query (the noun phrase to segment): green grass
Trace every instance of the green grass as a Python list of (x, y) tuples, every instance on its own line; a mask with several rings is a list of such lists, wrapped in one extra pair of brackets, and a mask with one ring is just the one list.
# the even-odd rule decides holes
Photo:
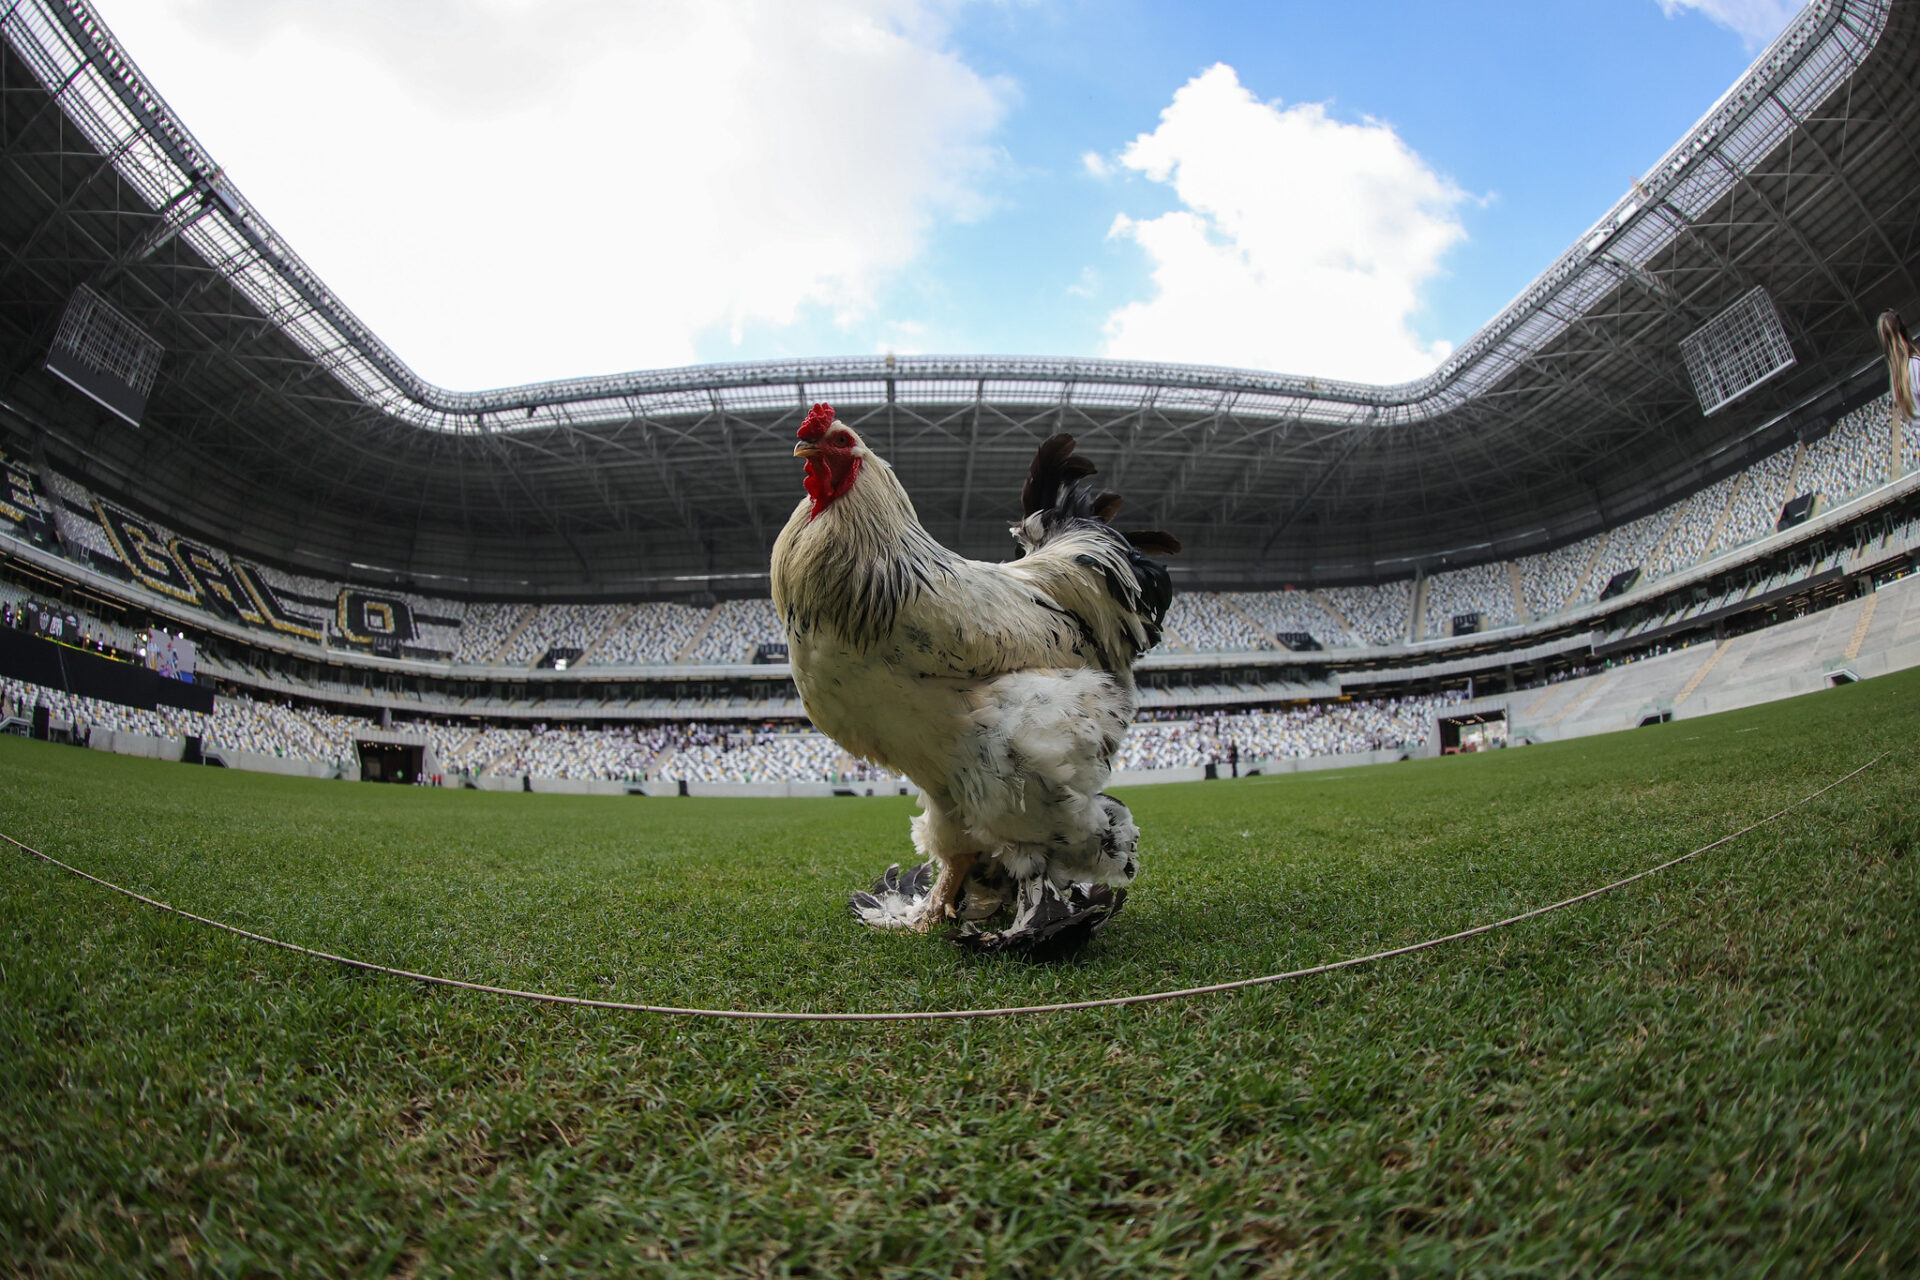
[(1395, 945), (1536, 906), (1683, 852), (1805, 794), (1882, 750), (1879, 767), (1773, 826), (1619, 894), (1471, 942), (1305, 982), (1179, 1004), (984, 1023), (839, 1026), (694, 1022), (506, 1002), (342, 970), (173, 920), (9, 850), (0, 851), (0, 1273), (1030, 1275), (1909, 1273), (1920, 1267), (1920, 888), (1919, 671), (1730, 715), (1577, 742), (1363, 771), (1132, 790), (1146, 869), (1124, 916), (1073, 966), (971, 960), (936, 939), (866, 933), (843, 912), (845, 894), (906, 853), (907, 802), (581, 798), (390, 789), (201, 770), (0, 739), (0, 830), (173, 904), (316, 947), (488, 982), (659, 1003), (814, 1009), (934, 1008), (1094, 997), (1250, 976)]

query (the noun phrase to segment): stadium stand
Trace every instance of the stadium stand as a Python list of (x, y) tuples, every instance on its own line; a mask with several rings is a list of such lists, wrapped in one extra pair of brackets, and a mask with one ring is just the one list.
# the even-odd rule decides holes
[(1261, 759), (1301, 759), (1425, 745), (1437, 710), (1462, 699), (1463, 695), (1451, 694), (1433, 697), (1324, 703), (1276, 711), (1216, 715), (1183, 720), (1137, 721), (1124, 741), (1116, 767), (1131, 770), (1182, 768), (1226, 762), (1235, 747), (1243, 765)]
[(1719, 481), (1678, 505), (1672, 523), (1659, 543), (1655, 546), (1645, 567), (1649, 576), (1657, 578), (1690, 566), (1699, 561), (1709, 547), (1722, 522), (1742, 477), (1736, 474)]
[(1211, 592), (1195, 592), (1177, 595), (1167, 613), (1166, 626), (1175, 643), (1194, 651), (1254, 651), (1271, 650), (1277, 647), (1273, 635), (1263, 630), (1225, 597)]
[(1606, 534), (1590, 537), (1546, 553), (1522, 558), (1519, 562), (1526, 606), (1534, 618), (1552, 617), (1571, 605), (1592, 598), (1598, 591), (1590, 583), (1590, 567), (1595, 563)]
[(479, 665), (491, 663), (499, 656), (516, 629), (522, 625), (531, 606), (490, 603), (475, 603), (467, 605), (454, 654), (456, 663)]
[(1647, 567), (1649, 557), (1676, 514), (1672, 507), (1630, 522), (1606, 534), (1595, 568), (1588, 580), (1588, 588), (1595, 596), (1613, 576), (1628, 570)]
[(622, 610), (617, 605), (545, 605), (535, 610), (527, 624), (520, 629), (498, 661), (505, 666), (527, 666), (539, 661), (551, 652), (563, 652), (570, 658), (576, 658), (596, 642)]
[(1365, 644), (1382, 646), (1398, 644), (1408, 640), (1413, 588), (1412, 582), (1403, 580), (1369, 587), (1341, 587), (1324, 589), (1319, 594), (1350, 623), (1353, 634)]
[[(542, 778), (752, 783), (771, 781), (843, 782), (892, 780), (888, 774), (848, 757), (834, 742), (801, 723), (748, 726), (714, 722), (603, 726), (556, 723), (483, 727), (440, 720), (396, 720), (393, 729), (428, 737), (446, 775), (529, 775)], [(1436, 710), (1461, 697), (1452, 695), (1312, 704), (1273, 711), (1140, 721), (1124, 742), (1118, 767), (1135, 770), (1177, 768), (1224, 760), (1236, 745), (1241, 759), (1302, 758), (1423, 745)], [(146, 712), (10, 680), (0, 681), (7, 707), (17, 712), (47, 702), (58, 720), (161, 737), (200, 736), (207, 753), (235, 750), (350, 769), (355, 765), (355, 734), (379, 727), (372, 718), (223, 691), (211, 716), (169, 709)]]
[(73, 726), (76, 733), (83, 736), (88, 729), (101, 728), (117, 732), (138, 733), (160, 738), (180, 738), (201, 733), (204, 718), (198, 713), (170, 708), (146, 710), (26, 683), (7, 677), (0, 677), (0, 719), (15, 716), (30, 718), (35, 705), (49, 706), (52, 720)]
[(57, 529), (62, 540), (80, 562), (103, 566), (119, 566), (120, 561), (92, 512), (92, 496), (83, 486), (56, 471), (49, 473), (54, 490), (53, 512)]
[[(581, 780), (641, 781), (645, 778), (651, 765), (671, 736), (667, 727), (616, 727), (596, 728), (562, 724), (536, 724), (524, 729), (489, 731), (482, 749), (488, 756), (478, 767), (490, 773)], [(462, 762), (460, 768), (475, 768), (470, 759)]]
[(1744, 471), (1726, 513), (1717, 538), (1710, 551), (1721, 552), (1773, 533), (1783, 505), (1798, 491), (1792, 487), (1800, 467), (1800, 448), (1791, 446), (1772, 455)]
[(610, 665), (653, 665), (674, 663), (700, 634), (712, 611), (673, 603), (647, 603), (638, 606), (618, 630), (606, 636), (588, 659), (589, 664)]
[[(749, 783), (779, 780), (836, 782), (852, 780), (849, 761), (841, 747), (813, 729), (760, 727), (751, 729), (694, 723), (677, 732), (675, 749), (659, 770), (662, 781), (687, 781)], [(885, 776), (867, 766), (860, 780)]]
[(1323, 648), (1341, 648), (1353, 646), (1354, 641), (1343, 626), (1323, 607), (1313, 592), (1299, 590), (1235, 593), (1226, 597), (1242, 612), (1277, 637), (1308, 636)]
[(1829, 507), (1847, 501), (1866, 489), (1885, 482), (1891, 414), (1890, 397), (1883, 397), (1840, 418), (1826, 436), (1808, 445), (1797, 489), (1817, 493)]
[(214, 752), (231, 749), (345, 767), (356, 756), (351, 733), (356, 729), (373, 728), (371, 721), (339, 715), (312, 706), (301, 708), (240, 696), (217, 697), (213, 715), (205, 718), (202, 728), (203, 750)]
[[(373, 650), (477, 666), (527, 667), (557, 650), (588, 666), (750, 663), (761, 646), (784, 641), (770, 602), (765, 597), (729, 600), (709, 609), (673, 603), (538, 605), (464, 602), (380, 586), (362, 586), (288, 572), (209, 549), (211, 569), (169, 568), (176, 537), (165, 524), (137, 517), (154, 535), (146, 550), (161, 566), (130, 567), (96, 515), (110, 508), (72, 478), (50, 471), (55, 493), (46, 500), (66, 553), (81, 563), (151, 587), (221, 617), (233, 614), (211, 597), (205, 579), (235, 570), (226, 588), (249, 600), (240, 572), (252, 575), (288, 614), (328, 646), (355, 646), (341, 626), (354, 603), (400, 608), (412, 629), (403, 644)], [(1660, 511), (1546, 553), (1433, 574), (1425, 583), (1422, 636), (1446, 637), (1456, 615), (1479, 614), (1489, 629), (1516, 622), (1511, 571), (1518, 570), (1526, 610), (1533, 618), (1548, 618), (1595, 599), (1613, 574), (1639, 566), (1649, 583), (1773, 532), (1782, 503), (1802, 492), (1816, 492), (1829, 507), (1886, 483), (1891, 452), (1890, 398), (1883, 395), (1843, 416), (1826, 436), (1803, 447), (1791, 446)], [(1405, 580), (1372, 586), (1346, 586), (1315, 591), (1189, 592), (1177, 595), (1167, 622), (1173, 646), (1204, 653), (1271, 652), (1287, 637), (1310, 637), (1322, 647), (1395, 646), (1408, 639), (1413, 586)]]
[(1462, 615), (1475, 614), (1484, 619), (1483, 629), (1511, 625), (1515, 620), (1514, 600), (1510, 579), (1504, 561), (1434, 575), (1428, 579), (1426, 597), (1426, 637), (1450, 636), (1452, 619)]
[(724, 601), (715, 607), (702, 636), (689, 655), (689, 661), (696, 663), (749, 663), (762, 645), (785, 643), (785, 635), (771, 601), (765, 597)]

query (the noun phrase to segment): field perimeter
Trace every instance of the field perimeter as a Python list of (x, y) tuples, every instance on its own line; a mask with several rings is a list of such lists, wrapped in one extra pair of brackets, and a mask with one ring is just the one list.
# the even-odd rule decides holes
[(1920, 1266), (1920, 671), (1731, 715), (1474, 758), (1132, 791), (1146, 869), (1126, 912), (1077, 965), (973, 961), (935, 939), (865, 933), (844, 913), (844, 895), (905, 854), (908, 801), (589, 798), (396, 789), (229, 773), (0, 739), (0, 830), (165, 901), (311, 946), (492, 983), (662, 1003), (831, 1010), (955, 1007), (1095, 997), (1250, 976), (1396, 945), (1541, 905), (1704, 844), (1888, 750), (1880, 766), (1770, 828), (1618, 894), (1472, 942), (1327, 977), (1183, 1004), (984, 1023), (836, 1026), (700, 1023), (512, 1003), (344, 971), (174, 920), (0, 849), (0, 1273), (876, 1275), (1569, 1274), (1908, 1273)]

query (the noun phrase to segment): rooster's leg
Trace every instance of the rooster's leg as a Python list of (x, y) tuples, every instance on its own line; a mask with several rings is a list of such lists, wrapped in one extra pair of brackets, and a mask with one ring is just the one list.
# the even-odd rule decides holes
[(849, 904), (855, 917), (875, 928), (911, 928), (924, 933), (958, 914), (967, 879), (982, 856), (979, 846), (929, 797), (922, 797), (926, 811), (911, 821), (913, 846), (925, 861), (911, 870), (902, 872), (896, 863), (870, 891), (853, 894)]
[(940, 855), (941, 869), (926, 913), (916, 926), (920, 932), (927, 932), (937, 925), (957, 917), (957, 908), (966, 880), (979, 858), (979, 852), (972, 850), (964, 850), (956, 853)]

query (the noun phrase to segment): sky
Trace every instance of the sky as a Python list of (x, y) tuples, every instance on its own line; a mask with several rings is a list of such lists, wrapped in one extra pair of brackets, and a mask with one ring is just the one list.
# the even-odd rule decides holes
[(707, 362), (883, 353), (1090, 356), (1216, 364), (1383, 384), (1421, 377), (1498, 312), (1614, 203), (1727, 90), (1800, 7), (1797, 0), (1474, 0), (1346, 6), (1310, 0), (1225, 3), (1088, 0), (94, 0), (127, 51), (236, 185), (342, 299), (424, 378), (458, 390)]

